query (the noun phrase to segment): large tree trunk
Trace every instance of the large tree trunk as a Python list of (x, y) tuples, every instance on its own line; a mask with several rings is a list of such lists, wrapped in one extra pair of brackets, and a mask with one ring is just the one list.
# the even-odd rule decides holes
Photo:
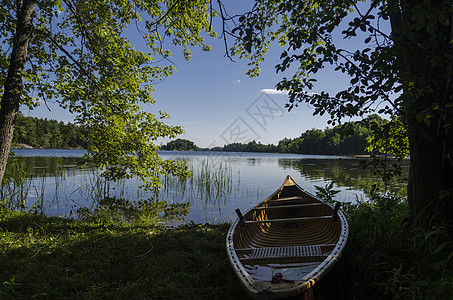
[(401, 2), (400, 26), (396, 31), (395, 45), (397, 49), (401, 78), (404, 88), (404, 107), (408, 124), (408, 132), (410, 148), (410, 168), (408, 188), (408, 201), (414, 222), (426, 230), (430, 230), (432, 226), (448, 226), (452, 230), (453, 220), (453, 129), (448, 129), (448, 124), (453, 122), (453, 113), (449, 107), (453, 101), (452, 74), (451, 47), (450, 42), (453, 29), (451, 23), (447, 26), (437, 21), (436, 30), (433, 30), (432, 18), (419, 15), (419, 9), (424, 8), (435, 17), (446, 11), (450, 10), (451, 2), (446, 0), (434, 1), (412, 0), (403, 0)]
[(13, 136), (14, 124), (19, 108), (21, 96), (23, 89), (22, 78), (28, 54), (28, 46), (33, 33), (32, 17), (36, 4), (36, 0), (24, 0), (21, 5), (18, 0), (16, 33), (15, 33), (8, 74), (4, 84), (4, 93), (1, 101), (0, 116), (0, 182), (2, 181), (5, 171)]
[(425, 229), (430, 230), (432, 225), (439, 226), (446, 226), (451, 227), (453, 224), (453, 200), (452, 196), (453, 190), (453, 167), (451, 153), (449, 155), (446, 149), (451, 149), (453, 138), (453, 131), (446, 135), (443, 128), (439, 128), (441, 123), (438, 118), (431, 121), (430, 125), (421, 123), (413, 118), (409, 122), (408, 132), (410, 145), (410, 168), (408, 188), (408, 196), (409, 206), (415, 223)]

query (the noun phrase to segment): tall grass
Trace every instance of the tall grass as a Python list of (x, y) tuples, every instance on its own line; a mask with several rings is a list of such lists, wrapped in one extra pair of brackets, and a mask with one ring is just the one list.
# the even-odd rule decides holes
[[(453, 238), (442, 228), (434, 228), (430, 231), (424, 232), (412, 225), (406, 198), (389, 193), (380, 194), (376, 193), (366, 200), (358, 200), (354, 203), (343, 203), (343, 210), (348, 218), (349, 226), (349, 239), (343, 261), (343, 274), (348, 276), (342, 276), (343, 285), (348, 287), (348, 292), (341, 299), (452, 299), (453, 291)], [(339, 192), (333, 189), (333, 184), (328, 184), (324, 187), (316, 187), (318, 197), (332, 204), (334, 195)]]
[[(206, 159), (199, 161), (194, 165), (189, 165), (192, 175), (189, 179), (182, 179), (168, 173), (160, 178), (163, 184), (161, 190), (155, 190), (150, 193), (138, 188), (140, 184), (137, 179), (110, 181), (101, 176), (98, 169), (87, 168), (77, 174), (77, 179), (72, 182), (67, 181), (67, 173), (75, 170), (71, 168), (65, 168), (59, 165), (52, 169), (50, 173), (34, 177), (26, 172), (26, 167), (23, 161), (13, 158), (10, 162), (0, 192), (3, 207), (10, 209), (30, 210), (43, 213), (46, 206), (74, 203), (76, 207), (89, 207), (93, 209), (104, 199), (127, 199), (133, 201), (151, 198), (161, 201), (180, 202), (190, 203), (194, 201), (202, 201), (207, 204), (214, 204), (226, 201), (233, 190), (233, 173), (231, 165), (225, 162), (213, 161)], [(76, 174), (68, 174), (72, 179)], [(238, 187), (240, 183), (239, 174), (238, 174)], [(68, 192), (72, 185), (73, 191)]]
[(346, 205), (345, 210), (349, 220), (350, 230), (350, 236), (347, 255), (351, 261), (352, 268), (350, 285), (352, 294), (358, 299), (451, 299), (453, 292), (453, 239), (443, 228), (433, 228), (428, 232), (424, 232), (417, 228), (413, 227), (410, 221), (406, 198), (389, 195), (375, 195), (369, 201)]
[[(188, 165), (192, 175), (191, 178), (183, 179), (167, 174), (161, 177), (163, 185), (162, 189), (154, 192), (154, 197), (160, 199), (171, 194), (178, 194), (181, 199), (187, 199), (188, 202), (201, 200), (210, 204), (215, 204), (226, 200), (234, 190), (233, 173), (231, 164), (221, 161), (211, 161), (208, 159), (202, 159), (194, 165)], [(239, 173), (238, 174), (237, 188), (240, 184)]]
[[(31, 211), (35, 213), (43, 214), (45, 201), (58, 203), (60, 195), (59, 189), (66, 179), (66, 174), (67, 170), (61, 165), (57, 164), (51, 168), (50, 172), (43, 169), (40, 174), (32, 174), (28, 172), (26, 162), (17, 157), (13, 157), (8, 160), (8, 164), (5, 173), (0, 189), (0, 202), (3, 207), (7, 209), (14, 210)], [(45, 199), (46, 189), (50, 178), (53, 183), (52, 187), (53, 193), (52, 199)]]
[(225, 162), (221, 162), (217, 164), (210, 162), (206, 159), (201, 161), (201, 165), (199, 169), (194, 174), (195, 184), (198, 189), (198, 194), (200, 198), (208, 202), (212, 202), (212, 200), (217, 200), (231, 193), (233, 184), (232, 175), (232, 167)]
[[(43, 190), (33, 184), (33, 179), (27, 176), (25, 163), (19, 159), (12, 158), (8, 163), (0, 189), (0, 202), (3, 207), (7, 209), (14, 209), (25, 210), (28, 206), (28, 195), (34, 190), (39, 198), (43, 195), (38, 195), (38, 190), (41, 191)], [(42, 208), (41, 202), (37, 205)], [(36, 212), (36, 205), (34, 209)]]

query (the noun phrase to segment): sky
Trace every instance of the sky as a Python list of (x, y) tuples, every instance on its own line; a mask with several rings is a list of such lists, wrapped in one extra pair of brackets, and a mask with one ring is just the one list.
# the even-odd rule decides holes
[[(147, 111), (156, 113), (160, 110), (167, 112), (171, 119), (166, 122), (171, 125), (181, 125), (186, 133), (177, 137), (193, 141), (198, 147), (205, 148), (219, 146), (235, 142), (246, 143), (253, 140), (266, 144), (276, 144), (283, 138), (296, 138), (309, 129), (315, 128), (322, 129), (327, 127), (328, 116), (313, 116), (313, 109), (303, 104), (289, 112), (284, 106), (288, 101), (288, 95), (275, 91), (275, 86), (285, 75), (289, 77), (290, 73), (286, 74), (276, 73), (274, 67), (278, 63), (281, 49), (274, 47), (261, 67), (261, 75), (257, 78), (249, 78), (246, 74), (248, 61), (235, 58), (233, 62), (225, 56), (224, 40), (218, 37), (213, 39), (208, 37), (206, 41), (211, 47), (211, 51), (206, 52), (196, 48), (192, 49), (192, 60), (186, 61), (183, 56), (182, 49), (175, 48), (171, 49), (174, 56), (172, 60), (178, 72), (155, 85), (155, 105), (142, 107)], [(348, 86), (348, 80), (342, 75), (327, 69), (317, 74), (318, 83), (312, 92), (326, 91), (333, 94)], [(49, 109), (43, 105), (33, 110), (23, 109), (24, 115), (69, 122), (73, 122), (73, 116), (66, 111), (60, 109), (56, 103), (48, 102)], [(230, 0), (227, 5), (230, 14), (247, 10), (252, 5), (252, 1)], [(168, 139), (159, 139), (157, 143), (167, 143)]]

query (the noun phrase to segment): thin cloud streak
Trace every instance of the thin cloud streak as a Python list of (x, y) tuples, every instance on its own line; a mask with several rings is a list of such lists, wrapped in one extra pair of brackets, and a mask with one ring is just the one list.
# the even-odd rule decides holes
[(262, 88), (261, 93), (270, 94), (282, 94), (286, 95), (290, 92), (286, 91), (283, 91), (275, 89), (263, 89)]

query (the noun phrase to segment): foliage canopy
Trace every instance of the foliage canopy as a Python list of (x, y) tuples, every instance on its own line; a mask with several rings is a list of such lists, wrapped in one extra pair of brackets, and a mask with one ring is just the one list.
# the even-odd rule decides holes
[[(9, 106), (13, 117), (21, 104), (33, 108), (41, 102), (54, 101), (75, 115), (76, 123), (87, 128), (88, 148), (87, 160), (105, 169), (104, 176), (111, 179), (138, 176), (144, 181), (146, 187), (159, 186), (158, 174), (169, 171), (180, 176), (188, 176), (188, 170), (183, 162), (162, 161), (155, 151), (159, 148), (152, 142), (161, 137), (173, 138), (183, 132), (182, 127), (165, 125), (164, 121), (170, 117), (163, 111), (152, 113), (142, 111), (142, 105), (154, 104), (153, 94), (155, 84), (175, 72), (174, 66), (167, 60), (173, 55), (166, 47), (176, 46), (182, 49), (186, 59), (190, 59), (190, 47), (199, 47), (210, 50), (204, 41), (203, 31), (214, 37), (210, 24), (211, 13), (209, 1), (202, 0), (180, 1), (162, 1), (52, 0), (46, 1), (24, 0), (20, 1), (3, 1), (0, 7), (0, 37), (2, 45), (0, 52), (0, 90), (3, 95), (1, 104), (5, 111)], [(15, 61), (19, 47), (14, 42), (22, 38), (30, 42), (24, 45), (26, 61)], [(2, 125), (7, 129), (11, 129), (11, 123)], [(14, 98), (12, 91), (17, 91), (18, 97)], [(14, 81), (13, 72), (19, 80)]]
[[(289, 0), (256, 1), (252, 10), (240, 17), (232, 33), (238, 39), (230, 54), (250, 59), (249, 76), (259, 75), (259, 67), (274, 41), (282, 47), (279, 63), (275, 66), (276, 72), (291, 72), (292, 76), (285, 76), (277, 85), (277, 89), (289, 91), (288, 109), (292, 109), (300, 103), (309, 103), (314, 109), (316, 114), (330, 114), (330, 123), (340, 122), (345, 118), (365, 116), (375, 112), (392, 116), (392, 122), (384, 130), (393, 134), (390, 152), (402, 157), (409, 153), (411, 158), (408, 191), (409, 205), (414, 221), (429, 229), (432, 224), (453, 226), (453, 79), (453, 39), (452, 22), (453, 8), (450, 0), (397, 0), (364, 2), (355, 0), (332, 1), (326, 0), (293, 1)], [(351, 83), (333, 96), (323, 91), (317, 93), (309, 92), (316, 87), (315, 75), (327, 65), (348, 76)], [(385, 143), (374, 140), (376, 149), (383, 149)], [(409, 147), (404, 139), (398, 140), (406, 129)]]

